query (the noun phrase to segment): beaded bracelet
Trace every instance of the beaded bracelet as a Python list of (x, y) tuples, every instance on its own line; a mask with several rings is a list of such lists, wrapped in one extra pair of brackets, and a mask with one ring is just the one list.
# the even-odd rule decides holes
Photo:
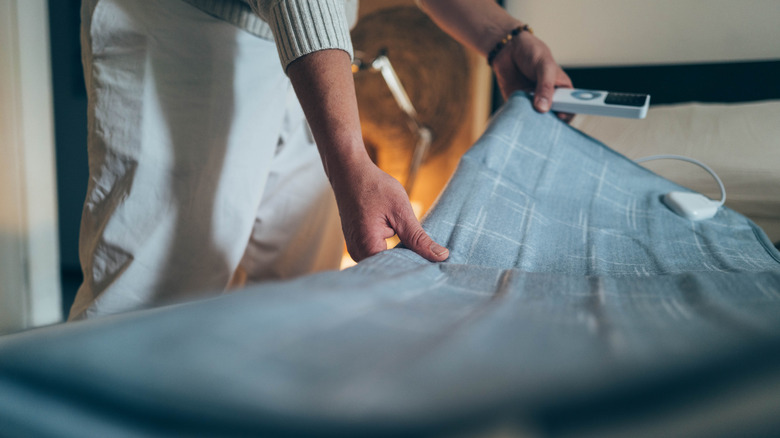
[(533, 35), (533, 31), (526, 23), (525, 25), (516, 27), (501, 40), (495, 46), (489, 53), (487, 57), (487, 63), (492, 66), (492, 62), (499, 52), (515, 37), (523, 31), (526, 31)]

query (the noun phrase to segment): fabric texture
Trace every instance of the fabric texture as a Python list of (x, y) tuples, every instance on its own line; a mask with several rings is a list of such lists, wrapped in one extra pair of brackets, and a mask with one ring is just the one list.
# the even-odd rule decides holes
[(448, 245), (450, 260), (434, 265), (402, 247), (383, 252), (344, 271), (317, 274), (287, 282), (269, 283), (209, 300), (65, 325), (0, 339), (0, 422), (11, 435), (106, 436), (290, 436), (425, 436), (497, 431), (550, 436), (718, 436), (733, 430), (746, 437), (777, 429), (780, 356), (780, 254), (748, 219), (725, 207), (711, 220), (694, 223), (672, 213), (660, 200), (662, 193), (679, 188), (549, 115), (535, 113), (527, 96), (516, 93), (494, 119), (484, 135), (467, 154), (424, 225), (433, 238)]
[(292, 87), (276, 60), (274, 43), (254, 37), (179, 0), (166, 0), (148, 3), (131, 0), (84, 1), (82, 38), (88, 99), (90, 180), (82, 219), (80, 257), (85, 278), (70, 313), (73, 319), (150, 307), (202, 295), (211, 295), (239, 282), (286, 278), (339, 266), (343, 245), (337, 209), (315, 145)]
[[(589, 116), (579, 116), (574, 119), (573, 126), (609, 145), (617, 151), (632, 159), (661, 154), (679, 154), (698, 159), (712, 168), (723, 181), (727, 189), (726, 205), (747, 216), (762, 228), (773, 242), (780, 242), (780, 153), (777, 140), (780, 136), (780, 99), (736, 104), (694, 103), (650, 107), (646, 119), (638, 123), (632, 120)], [(663, 160), (645, 165), (672, 180), (717, 200), (720, 196), (718, 186), (709, 174), (689, 164)]]
[(349, 29), (357, 20), (357, 0), (205, 0), (183, 0), (204, 11), (228, 22), (261, 38), (276, 41), (281, 63), (285, 70), (291, 62), (299, 57), (319, 50), (330, 49), (341, 49), (352, 55), (352, 47)]

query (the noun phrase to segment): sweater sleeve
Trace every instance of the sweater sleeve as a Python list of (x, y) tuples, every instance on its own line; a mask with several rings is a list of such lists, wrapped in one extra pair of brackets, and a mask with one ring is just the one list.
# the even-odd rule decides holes
[(269, 24), (275, 40), (282, 65), (285, 71), (290, 63), (300, 57), (313, 52), (326, 49), (342, 49), (352, 57), (352, 46), (346, 14), (344, 0), (249, 0), (248, 2), (254, 11)]

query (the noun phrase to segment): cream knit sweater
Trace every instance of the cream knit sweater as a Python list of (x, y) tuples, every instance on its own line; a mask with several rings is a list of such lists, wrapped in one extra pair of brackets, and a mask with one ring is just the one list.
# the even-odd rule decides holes
[(341, 49), (352, 55), (352, 47), (349, 29), (356, 19), (357, 13), (357, 0), (183, 0), (211, 15), (224, 20), (261, 38), (275, 41), (284, 70), (294, 60), (306, 54), (325, 49)]

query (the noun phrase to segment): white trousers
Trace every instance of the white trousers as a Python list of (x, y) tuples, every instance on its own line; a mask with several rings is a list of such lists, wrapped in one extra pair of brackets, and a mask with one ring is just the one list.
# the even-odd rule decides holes
[(80, 239), (80, 259), (85, 277), (70, 312), (70, 320), (156, 306), (221, 292), (234, 284), (286, 278), (339, 266), (343, 243), (335, 201), (297, 99), (280, 65), (275, 45), (208, 15), (180, 0), (84, 0), (82, 7), (82, 50), (89, 104), (88, 111), (89, 184), (82, 219)]

